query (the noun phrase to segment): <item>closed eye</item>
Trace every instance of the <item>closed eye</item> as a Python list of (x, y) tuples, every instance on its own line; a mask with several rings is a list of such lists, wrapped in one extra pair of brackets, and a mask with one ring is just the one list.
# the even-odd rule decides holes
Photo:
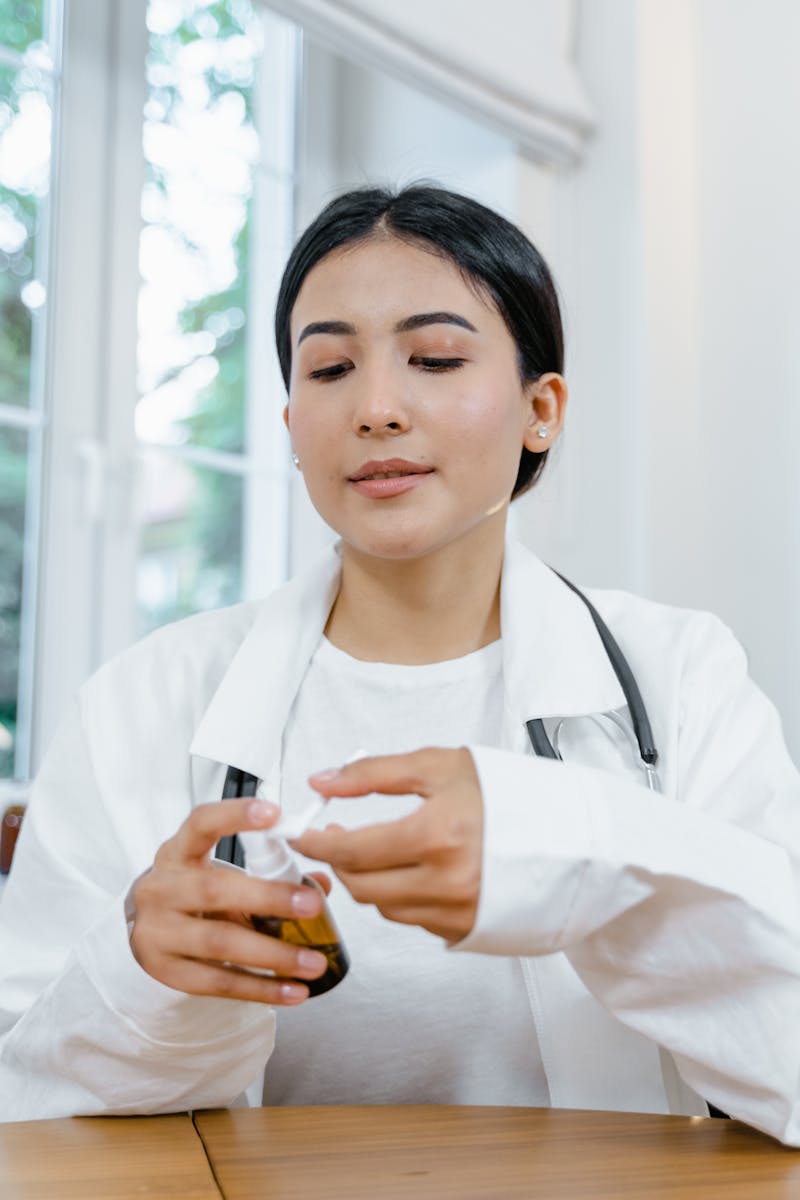
[[(439, 358), (420, 356), (414, 356), (408, 361), (413, 365), (421, 367), (425, 371), (432, 373), (439, 373), (454, 370), (463, 366), (466, 360), (462, 358)], [(340, 363), (310, 372), (309, 378), (324, 381), (331, 381), (341, 378), (352, 369), (352, 363)]]
[(316, 379), (324, 381), (329, 380), (334, 380), (340, 378), (352, 368), (350, 364), (344, 363), (340, 363), (327, 367), (312, 371), (309, 376), (310, 379)]
[(432, 372), (440, 372), (452, 370), (459, 368), (463, 365), (466, 360), (462, 358), (434, 358), (415, 356), (409, 360), (412, 364), (421, 366), (424, 370)]

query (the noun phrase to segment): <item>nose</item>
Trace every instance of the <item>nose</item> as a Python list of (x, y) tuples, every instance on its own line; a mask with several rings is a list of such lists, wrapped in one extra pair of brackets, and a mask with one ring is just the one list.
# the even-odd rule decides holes
[(396, 435), (407, 431), (411, 426), (409, 406), (398, 381), (393, 380), (389, 371), (365, 371), (362, 375), (353, 411), (353, 428), (358, 435), (364, 437), (383, 434)]

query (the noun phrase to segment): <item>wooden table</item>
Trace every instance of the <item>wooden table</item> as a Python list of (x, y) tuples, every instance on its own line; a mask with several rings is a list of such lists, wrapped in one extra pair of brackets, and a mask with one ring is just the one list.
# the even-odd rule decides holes
[(788, 1150), (737, 1122), (711, 1119), (515, 1108), (393, 1107), (337, 1107), (236, 1110), (194, 1114), (225, 1200), (301, 1200), (406, 1200), (509, 1200), (519, 1198), (617, 1200), (621, 1197), (724, 1200), (800, 1196), (800, 1151)]
[(188, 1115), (152, 1117), (83, 1118), (0, 1124), (0, 1195), (3, 1200), (131, 1200), (146, 1197), (151, 1200), (181, 1197), (185, 1200), (219, 1200), (220, 1194), (201, 1142)]
[(767, 1200), (800, 1196), (800, 1151), (790, 1150), (734, 1121), (542, 1109), (375, 1106), (227, 1110), (194, 1114), (194, 1129), (188, 1117), (102, 1118), (0, 1125), (0, 1194), (4, 1200), (123, 1200), (182, 1196), (190, 1200), (367, 1200), (539, 1200), (626, 1200)]

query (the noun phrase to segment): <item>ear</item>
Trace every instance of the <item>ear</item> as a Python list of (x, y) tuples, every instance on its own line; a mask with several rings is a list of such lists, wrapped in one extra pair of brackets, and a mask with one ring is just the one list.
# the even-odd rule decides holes
[(288, 404), (284, 406), (283, 413), (283, 420), (285, 425), (288, 431), (290, 429), (289, 420), (289, 409)]
[(558, 373), (551, 372), (544, 374), (526, 388), (526, 423), (523, 438), (523, 445), (530, 451), (539, 453), (550, 448), (558, 437), (563, 426), (568, 396), (568, 389), (565, 379)]

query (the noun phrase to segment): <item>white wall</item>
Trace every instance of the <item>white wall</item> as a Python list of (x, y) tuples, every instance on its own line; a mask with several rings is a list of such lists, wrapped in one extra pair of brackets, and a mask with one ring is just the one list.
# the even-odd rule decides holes
[(800, 210), (800, 145), (795, 129), (800, 106), (800, 7), (792, 0), (670, 0), (670, 4), (587, 0), (580, 9), (578, 57), (581, 74), (595, 108), (599, 132), (582, 165), (558, 178), (557, 228), (550, 256), (564, 295), (573, 408), (560, 464), (547, 491), (525, 503), (524, 536), (583, 582), (629, 587), (673, 603), (712, 609), (732, 625), (750, 654), (752, 672), (783, 713), (789, 745), (800, 759), (800, 479), (795, 465), (800, 455), (800, 313), (798, 214)]
[(638, 590), (643, 586), (641, 497), (642, 347), (640, 208), (636, 144), (636, 65), (633, 12), (637, 0), (611, 1), (625, 19), (609, 20), (609, 0), (601, 0), (578, 13), (579, 67), (596, 115), (598, 129), (580, 164), (568, 170), (549, 171), (524, 159), (519, 162), (518, 220), (547, 258), (559, 288), (566, 341), (566, 376), (571, 390), (565, 433), (551, 455), (544, 477), (535, 490), (516, 505), (518, 534), (551, 563), (577, 580), (601, 586), (625, 586)]
[(752, 656), (753, 668), (783, 712), (795, 755), (800, 761), (800, 474), (797, 467), (800, 456), (800, 213), (800, 6), (793, 0), (704, 0), (695, 13), (697, 45), (697, 201), (699, 258), (699, 383), (696, 400), (704, 416), (703, 433), (709, 485), (705, 491), (710, 561), (704, 573), (703, 599), (739, 629)]

